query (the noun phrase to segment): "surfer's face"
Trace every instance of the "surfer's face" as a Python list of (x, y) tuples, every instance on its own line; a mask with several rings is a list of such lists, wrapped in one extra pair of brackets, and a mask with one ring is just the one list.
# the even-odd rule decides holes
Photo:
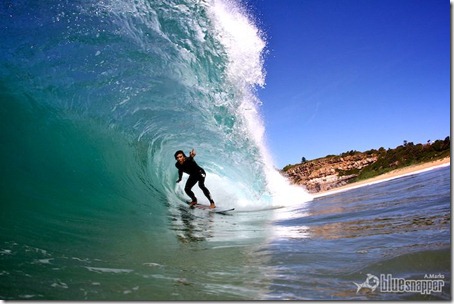
[(183, 154), (178, 154), (176, 157), (177, 161), (181, 164), (183, 164), (185, 160), (185, 158)]

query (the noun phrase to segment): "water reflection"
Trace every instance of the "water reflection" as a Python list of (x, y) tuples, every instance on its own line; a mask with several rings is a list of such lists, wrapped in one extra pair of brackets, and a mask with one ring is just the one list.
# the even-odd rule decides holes
[(422, 232), (426, 230), (449, 231), (451, 218), (449, 208), (435, 213), (427, 214), (410, 205), (417, 205), (422, 209), (423, 203), (427, 204), (427, 198), (423, 196), (416, 198), (408, 198), (397, 200), (387, 198), (383, 199), (384, 194), (367, 194), (367, 205), (364, 202), (366, 198), (362, 196), (354, 197), (339, 196), (325, 197), (321, 199), (317, 199), (300, 208), (286, 208), (275, 211), (273, 217), (276, 224), (273, 228), (272, 234), (276, 238), (300, 239), (305, 238), (316, 238), (333, 240), (343, 238), (353, 238), (382, 235), (399, 234), (416, 231)]
[[(178, 240), (183, 243), (204, 241), (208, 238), (213, 237), (213, 218), (214, 214), (207, 212), (204, 217), (202, 217), (186, 206), (179, 205), (177, 209), (178, 213), (174, 215), (173, 219), (174, 218), (172, 225), (172, 229), (176, 231)], [(175, 217), (179, 215), (179, 219)]]
[(441, 216), (407, 216), (381, 217), (362, 220), (355, 220), (338, 222), (311, 226), (309, 230), (311, 236), (327, 239), (352, 238), (381, 235), (404, 233), (416, 231), (420, 232), (424, 230), (449, 230), (450, 226), (450, 213), (446, 213)]

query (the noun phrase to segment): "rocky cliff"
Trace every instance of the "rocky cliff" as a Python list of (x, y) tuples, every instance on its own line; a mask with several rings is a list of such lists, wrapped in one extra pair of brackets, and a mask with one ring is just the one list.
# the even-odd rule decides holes
[(425, 144), (415, 144), (411, 142), (404, 141), (404, 144), (392, 149), (387, 149), (381, 148), (377, 150), (373, 149), (365, 152), (351, 151), (335, 156), (328, 156), (294, 165), (289, 165), (284, 168), (282, 172), (289, 178), (292, 183), (304, 186), (311, 193), (330, 190), (344, 185), (352, 181), (353, 178), (365, 179), (380, 175), (390, 171), (408, 166), (432, 161), (450, 156), (450, 138), (449, 136), (442, 140), (430, 141)]
[(310, 193), (316, 193), (322, 191), (326, 191), (346, 184), (354, 178), (358, 176), (359, 171), (363, 168), (377, 161), (378, 157), (378, 154), (365, 153), (357, 153), (353, 155), (331, 156), (309, 161), (295, 165), (286, 170), (284, 174), (289, 178), (292, 183), (304, 186)]

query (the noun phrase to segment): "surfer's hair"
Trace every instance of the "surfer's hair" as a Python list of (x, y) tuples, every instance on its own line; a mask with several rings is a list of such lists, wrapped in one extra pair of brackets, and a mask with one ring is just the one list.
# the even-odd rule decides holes
[(177, 155), (182, 154), (186, 159), (186, 157), (185, 153), (181, 150), (177, 150), (179, 151), (176, 151), (174, 155), (175, 159), (177, 159)]

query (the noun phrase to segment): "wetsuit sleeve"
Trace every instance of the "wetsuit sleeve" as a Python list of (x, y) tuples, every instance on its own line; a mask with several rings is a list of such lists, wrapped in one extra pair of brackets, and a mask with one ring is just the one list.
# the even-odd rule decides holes
[(178, 176), (179, 176), (178, 180), (181, 180), (182, 178), (183, 172), (182, 168), (177, 165), (179, 164), (175, 164), (175, 165), (178, 170)]

